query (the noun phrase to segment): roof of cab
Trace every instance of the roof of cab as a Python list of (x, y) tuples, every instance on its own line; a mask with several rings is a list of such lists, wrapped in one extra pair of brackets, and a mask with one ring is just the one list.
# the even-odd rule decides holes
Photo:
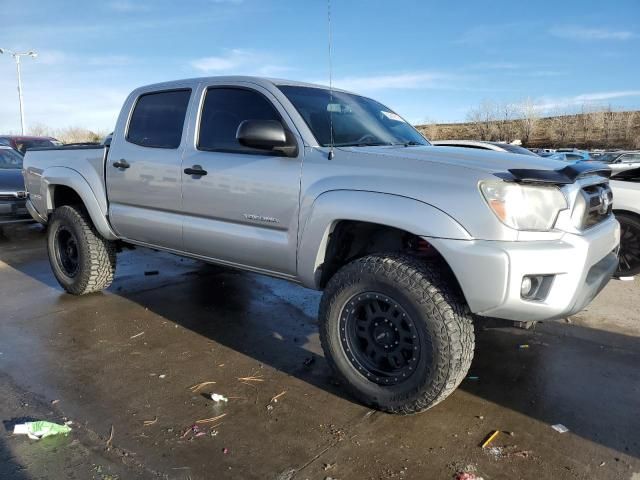
[[(135, 90), (142, 90), (149, 91), (182, 87), (188, 84), (196, 85), (200, 83), (213, 82), (248, 83), (252, 83), (261, 86), (295, 86), (327, 89), (330, 87), (323, 85), (310, 83), (284, 79), (250, 76), (212, 76), (208, 77), (198, 77), (176, 80), (142, 86)], [(332, 90), (348, 93), (347, 91), (333, 87)]]

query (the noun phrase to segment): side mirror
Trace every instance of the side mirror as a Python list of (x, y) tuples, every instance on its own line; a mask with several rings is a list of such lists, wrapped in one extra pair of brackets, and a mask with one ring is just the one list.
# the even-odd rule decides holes
[(297, 156), (297, 145), (291, 133), (286, 130), (280, 121), (273, 120), (244, 120), (238, 127), (236, 134), (236, 138), (240, 144), (249, 147), (263, 150), (276, 152), (286, 156)]

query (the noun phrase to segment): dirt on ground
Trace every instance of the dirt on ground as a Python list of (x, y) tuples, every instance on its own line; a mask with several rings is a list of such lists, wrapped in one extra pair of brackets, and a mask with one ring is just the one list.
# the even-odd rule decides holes
[[(475, 359), (468, 376), (454, 395), (424, 414), (405, 417), (389, 415), (366, 408), (350, 398), (332, 376), (320, 350), (316, 320), (319, 293), (275, 279), (220, 268), (140, 248), (120, 254), (116, 280), (107, 292), (76, 298), (63, 293), (50, 272), (41, 226), (5, 228), (0, 240), (0, 421), (0, 479), (78, 478), (109, 479), (152, 478), (183, 479), (451, 479), (464, 472), (488, 479), (640, 479), (640, 282), (613, 281), (587, 310), (567, 321), (538, 324), (533, 330), (479, 326)], [(13, 424), (35, 419), (71, 423), (71, 434), (36, 441), (12, 434)], [(500, 432), (485, 449), (480, 446), (494, 430)], [(213, 402), (211, 392), (228, 397), (228, 401)], [(560, 433), (551, 426), (562, 423), (569, 431)]]

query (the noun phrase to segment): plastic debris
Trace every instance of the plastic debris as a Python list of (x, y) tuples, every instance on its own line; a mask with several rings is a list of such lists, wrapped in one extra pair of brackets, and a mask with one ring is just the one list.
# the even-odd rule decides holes
[(519, 347), (517, 348), (522, 349), (527, 349), (529, 348), (529, 344), (521, 344), (517, 346)]
[(45, 421), (36, 421), (34, 422), (28, 422), (21, 424), (15, 424), (13, 432), (15, 434), (26, 434), (31, 439), (37, 440), (51, 436), (70, 433), (71, 429), (68, 425), (61, 425)]
[(569, 431), (569, 429), (563, 425), (561, 424), (554, 424), (556, 425), (552, 425), (552, 428), (559, 433), (565, 433)]
[(500, 431), (498, 430), (493, 430), (489, 435), (483, 443), (482, 442), (481, 448), (485, 448), (490, 445), (491, 442), (499, 435)]
[(212, 393), (208, 395), (211, 400), (217, 403), (224, 402), (228, 402), (228, 398), (220, 394), (214, 393)]
[(222, 453), (226, 455), (227, 454), (229, 453), (229, 449), (225, 447), (224, 449), (223, 447)]
[(456, 474), (455, 480), (483, 480), (483, 478), (478, 476), (474, 473), (470, 472), (460, 472)]
[(166, 374), (162, 374), (158, 376), (159, 379), (163, 379), (166, 378)]
[(636, 277), (630, 276), (621, 276), (616, 278), (621, 281), (634, 281), (634, 278)]

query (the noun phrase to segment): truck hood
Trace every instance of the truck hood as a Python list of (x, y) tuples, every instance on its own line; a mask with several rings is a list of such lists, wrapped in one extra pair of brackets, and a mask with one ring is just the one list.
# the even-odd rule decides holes
[(418, 146), (405, 147), (401, 146), (373, 146), (371, 147), (350, 147), (344, 149), (354, 154), (387, 156), (395, 159), (402, 158), (409, 160), (421, 160), (441, 164), (451, 165), (491, 174), (495, 173), (506, 172), (510, 169), (525, 169), (558, 170), (568, 166), (566, 162), (539, 157), (502, 152), (487, 150), (483, 150), (460, 147)]
[(0, 192), (10, 192), (25, 191), (24, 181), (21, 169), (0, 169)]

